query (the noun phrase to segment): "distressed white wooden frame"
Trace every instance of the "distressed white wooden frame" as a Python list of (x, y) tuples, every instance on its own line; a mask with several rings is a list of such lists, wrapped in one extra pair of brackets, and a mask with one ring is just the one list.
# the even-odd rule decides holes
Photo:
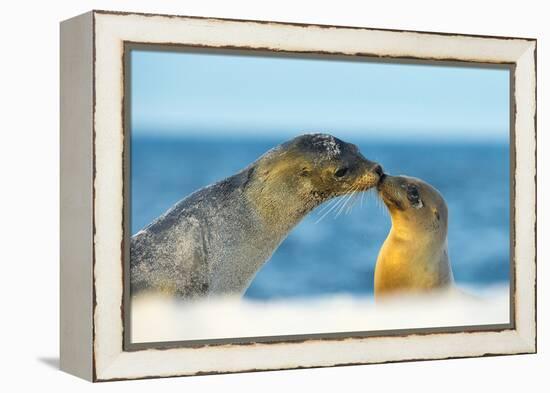
[[(93, 381), (230, 372), (375, 363), (419, 359), (433, 359), (536, 352), (536, 40), (307, 25), (93, 11), (62, 23), (61, 30), (61, 369)], [(515, 144), (511, 147), (515, 152), (514, 194), (515, 262), (514, 322), (511, 328), (498, 331), (463, 332), (342, 339), (314, 339), (298, 342), (243, 345), (231, 344), (190, 348), (123, 350), (123, 145), (123, 54), (125, 42), (275, 50), (308, 53), (331, 53), (396, 58), (407, 58), (513, 64), (515, 68), (513, 83), (515, 103)]]

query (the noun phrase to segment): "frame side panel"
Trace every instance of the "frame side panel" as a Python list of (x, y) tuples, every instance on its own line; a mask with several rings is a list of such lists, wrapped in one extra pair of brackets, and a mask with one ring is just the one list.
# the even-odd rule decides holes
[(93, 207), (92, 203), (93, 165), (93, 148), (92, 144), (93, 124), (93, 14), (89, 12), (61, 23), (60, 28), (60, 368), (69, 373), (88, 380), (93, 380), (92, 290), (93, 282), (92, 270), (93, 250)]

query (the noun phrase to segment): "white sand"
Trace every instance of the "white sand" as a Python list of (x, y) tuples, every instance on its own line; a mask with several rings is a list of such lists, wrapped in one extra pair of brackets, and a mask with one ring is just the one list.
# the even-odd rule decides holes
[(270, 301), (255, 301), (232, 298), (211, 299), (194, 302), (184, 302), (160, 296), (147, 295), (136, 298), (132, 304), (132, 342), (149, 342), (286, 335), (417, 328), (496, 324), (509, 323), (509, 290), (506, 285), (475, 291), (471, 288), (465, 290), (468, 295), (455, 291), (451, 293), (440, 293), (429, 296), (403, 298), (375, 304), (372, 297), (355, 297), (342, 295), (310, 299), (285, 299)]

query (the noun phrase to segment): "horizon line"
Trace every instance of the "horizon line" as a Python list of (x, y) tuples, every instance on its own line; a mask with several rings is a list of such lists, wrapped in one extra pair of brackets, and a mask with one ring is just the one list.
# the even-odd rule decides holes
[(367, 130), (363, 133), (346, 131), (306, 130), (295, 132), (291, 132), (284, 130), (276, 132), (272, 131), (258, 130), (245, 132), (228, 129), (224, 132), (219, 132), (218, 129), (197, 129), (193, 131), (182, 132), (181, 130), (166, 129), (158, 128), (155, 132), (148, 131), (144, 131), (143, 128), (135, 128), (131, 131), (131, 138), (156, 139), (202, 139), (206, 140), (239, 138), (245, 140), (271, 140), (285, 138), (291, 139), (300, 135), (319, 133), (329, 134), (341, 139), (352, 139), (391, 142), (414, 141), (421, 143), (431, 140), (435, 142), (445, 141), (454, 142), (487, 142), (510, 143), (510, 136), (508, 132), (501, 134), (491, 133), (493, 134), (467, 132), (462, 135), (457, 131), (450, 133), (441, 133), (435, 134), (432, 132), (413, 131), (409, 133), (398, 130), (392, 131), (386, 130), (382, 132), (370, 132)]

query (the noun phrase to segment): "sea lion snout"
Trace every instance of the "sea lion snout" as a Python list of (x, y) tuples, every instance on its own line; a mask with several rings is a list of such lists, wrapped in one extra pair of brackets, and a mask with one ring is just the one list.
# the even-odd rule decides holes
[(395, 208), (399, 210), (403, 210), (403, 205), (402, 201), (403, 195), (403, 186), (404, 184), (401, 178), (397, 176), (391, 176), (387, 174), (383, 174), (377, 184), (377, 190), (379, 196), (389, 209)]
[(363, 174), (359, 177), (358, 182), (362, 191), (365, 191), (373, 187), (377, 187), (385, 175), (382, 166), (379, 164), (365, 159), (365, 164), (362, 168)]
[(391, 212), (394, 207), (398, 210), (406, 210), (410, 208), (417, 210), (424, 208), (427, 202), (428, 205), (446, 205), (443, 198), (437, 189), (425, 182), (417, 178), (406, 176), (392, 176), (385, 174), (377, 186), (378, 194)]
[(370, 161), (365, 158), (358, 152), (343, 157), (335, 168), (332, 177), (332, 183), (331, 187), (337, 195), (345, 194), (351, 192), (355, 192), (366, 191), (377, 186), (384, 173), (381, 165), (375, 162)]

